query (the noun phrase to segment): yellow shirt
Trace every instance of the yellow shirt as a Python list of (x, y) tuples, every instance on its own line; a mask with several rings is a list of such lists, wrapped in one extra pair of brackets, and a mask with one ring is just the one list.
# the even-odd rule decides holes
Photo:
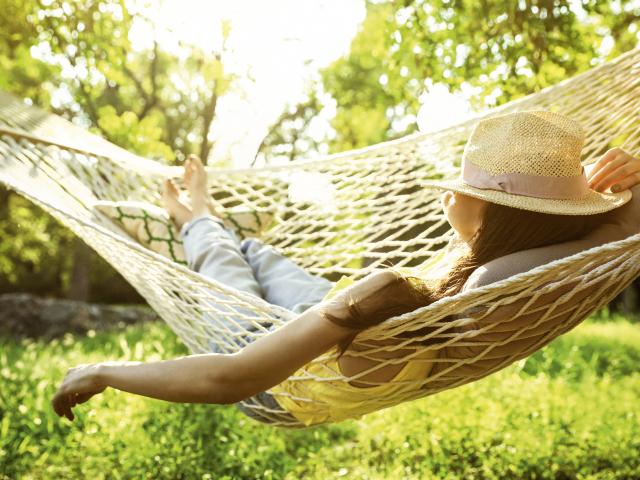
[[(384, 401), (385, 397), (415, 391), (415, 384), (398, 382), (427, 378), (433, 364), (421, 356), (420, 360), (408, 361), (395, 377), (387, 383), (368, 387), (359, 387), (348, 384), (340, 370), (337, 357), (338, 351), (336, 346), (329, 351), (303, 367), (286, 380), (269, 390), (281, 407), (306, 425), (311, 425), (329, 422), (335, 422), (350, 418), (358, 418), (365, 414), (387, 406)], [(421, 277), (431, 276), (438, 263), (445, 258), (448, 252), (446, 247), (422, 264), (415, 267), (405, 267), (395, 268), (400, 272)], [(343, 276), (325, 296), (324, 300), (329, 299), (339, 291), (355, 282), (351, 277)], [(439, 267), (447, 266), (444, 261)], [(434, 350), (433, 357), (438, 354)]]

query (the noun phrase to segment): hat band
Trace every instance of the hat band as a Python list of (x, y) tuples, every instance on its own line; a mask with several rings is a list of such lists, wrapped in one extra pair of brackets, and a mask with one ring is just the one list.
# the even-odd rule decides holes
[(587, 195), (590, 191), (583, 166), (581, 174), (570, 177), (555, 177), (518, 173), (509, 173), (493, 175), (471, 162), (463, 161), (462, 180), (469, 185), (477, 188), (498, 190), (508, 193), (548, 199), (570, 199), (581, 198)]

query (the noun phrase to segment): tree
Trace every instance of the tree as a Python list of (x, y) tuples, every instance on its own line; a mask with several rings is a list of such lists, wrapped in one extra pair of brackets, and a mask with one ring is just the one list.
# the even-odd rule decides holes
[[(68, 101), (52, 105), (56, 113), (83, 123), (110, 141), (142, 155), (165, 161), (181, 160), (190, 153), (196, 153), (206, 160), (212, 147), (210, 132), (219, 98), (229, 91), (235, 76), (224, 71), (223, 58), (227, 53), (226, 42), (230, 32), (230, 24), (222, 22), (222, 44), (211, 54), (194, 45), (179, 43), (176, 49), (164, 50), (152, 21), (139, 12), (131, 14), (119, 0), (49, 0), (46, 5), (39, 0), (37, 43), (40, 52), (46, 51), (50, 62), (69, 72), (57, 78), (54, 91), (66, 90)], [(150, 32), (149, 45), (134, 45), (131, 39), (133, 30)]]
[[(605, 2), (586, 0), (580, 3), (563, 0), (532, 0), (481, 2), (466, 0), (406, 0), (399, 2), (368, 0), (367, 15), (347, 54), (321, 71), (322, 83), (321, 90), (332, 97), (337, 107), (331, 126), (335, 135), (329, 141), (330, 151), (336, 152), (365, 146), (409, 134), (417, 130), (417, 118), (425, 95), (434, 84), (442, 84), (452, 92), (473, 91), (470, 101), (475, 110), (496, 106), (562, 81), (637, 46), (640, 34), (640, 9), (635, 1)], [(308, 139), (309, 118), (313, 114), (303, 100), (300, 105), (307, 121), (276, 121), (267, 138), (279, 144), (289, 139)], [(292, 153), (304, 156), (307, 152), (298, 150)], [(298, 109), (292, 105), (288, 111), (295, 113)], [(321, 110), (316, 105), (315, 115)]]
[(369, 1), (366, 18), (352, 43), (348, 54), (337, 60), (322, 72), (324, 90), (337, 101), (337, 113), (331, 124), (337, 134), (330, 144), (332, 151), (346, 150), (401, 136), (417, 130), (417, 119), (422, 97), (433, 83), (445, 84), (451, 92), (459, 92), (463, 87), (476, 92), (470, 101), (475, 110), (499, 105), (557, 83), (637, 46), (640, 38), (640, 6), (634, 1), (605, 2), (586, 0), (580, 3), (563, 0), (476, 1), (468, 0), (405, 0), (400, 2)]
[(265, 163), (276, 158), (285, 158), (292, 161), (307, 154), (321, 149), (326, 138), (318, 138), (311, 135), (309, 130), (324, 106), (320, 98), (319, 86), (317, 82), (311, 82), (301, 101), (296, 104), (287, 105), (283, 112), (272, 125), (257, 150), (257, 154), (251, 164), (252, 168), (260, 158)]
[[(33, 103), (86, 127), (128, 150), (169, 163), (181, 160), (191, 153), (197, 153), (206, 160), (213, 146), (211, 131), (220, 98), (236, 87), (236, 75), (228, 73), (224, 66), (230, 27), (228, 23), (221, 24), (221, 43), (211, 54), (196, 46), (185, 44), (164, 48), (151, 21), (140, 12), (129, 11), (125, 2), (118, 0), (5, 0), (0, 18), (0, 88), (18, 95)], [(57, 295), (66, 292), (75, 297), (87, 297), (88, 291), (85, 287), (94, 276), (88, 265), (106, 266), (93, 253), (88, 257), (84, 243), (75, 241), (70, 232), (52, 220), (43, 221), (44, 212), (0, 188), (0, 195), (7, 198), (0, 208), (0, 224), (5, 232), (15, 231), (16, 237), (5, 240), (0, 249), (0, 269), (10, 273), (0, 285), (1, 290), (30, 288), (29, 279), (35, 268), (48, 268), (50, 292)], [(147, 45), (134, 45), (130, 35), (135, 28), (153, 32)], [(30, 244), (28, 260), (16, 246)], [(102, 274), (106, 282), (117, 274), (111, 270)], [(8, 206), (19, 205), (19, 215)], [(129, 298), (140, 298), (131, 288)], [(46, 234), (47, 243), (38, 242)]]

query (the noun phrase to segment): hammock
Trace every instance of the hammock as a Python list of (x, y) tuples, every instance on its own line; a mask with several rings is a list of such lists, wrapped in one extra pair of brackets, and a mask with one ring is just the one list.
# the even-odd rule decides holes
[[(282, 166), (247, 169), (210, 170), (210, 194), (223, 208), (245, 205), (276, 212), (276, 223), (261, 239), (312, 273), (334, 281), (347, 274), (356, 280), (385, 265), (412, 266), (423, 263), (449, 242), (453, 235), (440, 207), (439, 192), (421, 187), (422, 180), (457, 177), (464, 145), (478, 119), (524, 109), (545, 109), (567, 114), (584, 125), (588, 140), (583, 151), (585, 165), (598, 159), (608, 148), (623, 145), (632, 152), (640, 147), (640, 49), (634, 49), (603, 65), (531, 95), (516, 100), (454, 126), (433, 133), (418, 134), (313, 161), (298, 161)], [(0, 91), (0, 181), (49, 212), (93, 248), (130, 282), (194, 353), (209, 353), (213, 343), (223, 352), (236, 352), (242, 334), (250, 341), (266, 333), (265, 323), (281, 324), (295, 317), (293, 312), (207, 278), (142, 246), (104, 215), (91, 207), (96, 200), (138, 200), (160, 205), (160, 185), (166, 177), (181, 177), (182, 167), (170, 167), (136, 156), (58, 117), (32, 107)], [(399, 394), (371, 399), (371, 409), (381, 409), (474, 381), (526, 357), (569, 330), (621, 292), (640, 272), (640, 233), (622, 240), (592, 248), (488, 285), (459, 294), (386, 321), (359, 334), (359, 341), (393, 339), (405, 331), (432, 326), (429, 344), (393, 362), (408, 360), (428, 349), (441, 350), (433, 374)], [(289, 187), (300, 175), (322, 180), (333, 189), (334, 210), (310, 201), (289, 199)], [(282, 411), (250, 398), (242, 403), (272, 425), (301, 428), (302, 424), (281, 416)], [(349, 377), (336, 372), (310, 379), (308, 374), (293, 376), (290, 381), (356, 380), (374, 369)], [(513, 315), (506, 320), (481, 323), (483, 318), (503, 305), (513, 307)], [(240, 332), (224, 326), (229, 318), (241, 318), (255, 326), (256, 331)], [(540, 297), (563, 287), (571, 286), (557, 298), (541, 306), (534, 304)], [(448, 359), (447, 353), (458, 347), (468, 348), (469, 356)], [(383, 348), (379, 344), (359, 353), (369, 359)], [(596, 288), (594, 295), (579, 295), (587, 288)], [(313, 361), (321, 362), (331, 351)]]

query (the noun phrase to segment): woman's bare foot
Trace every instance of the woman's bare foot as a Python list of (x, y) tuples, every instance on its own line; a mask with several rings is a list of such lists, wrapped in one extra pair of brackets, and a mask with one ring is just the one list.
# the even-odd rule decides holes
[(191, 203), (194, 217), (203, 213), (208, 213), (218, 217), (221, 217), (209, 200), (207, 190), (207, 174), (203, 164), (199, 157), (195, 155), (189, 155), (184, 166), (184, 184), (188, 189), (191, 199)]
[(188, 222), (193, 218), (194, 214), (192, 210), (179, 200), (179, 192), (176, 186), (171, 179), (167, 179), (163, 185), (162, 200), (165, 207), (177, 228), (180, 229), (184, 223)]

